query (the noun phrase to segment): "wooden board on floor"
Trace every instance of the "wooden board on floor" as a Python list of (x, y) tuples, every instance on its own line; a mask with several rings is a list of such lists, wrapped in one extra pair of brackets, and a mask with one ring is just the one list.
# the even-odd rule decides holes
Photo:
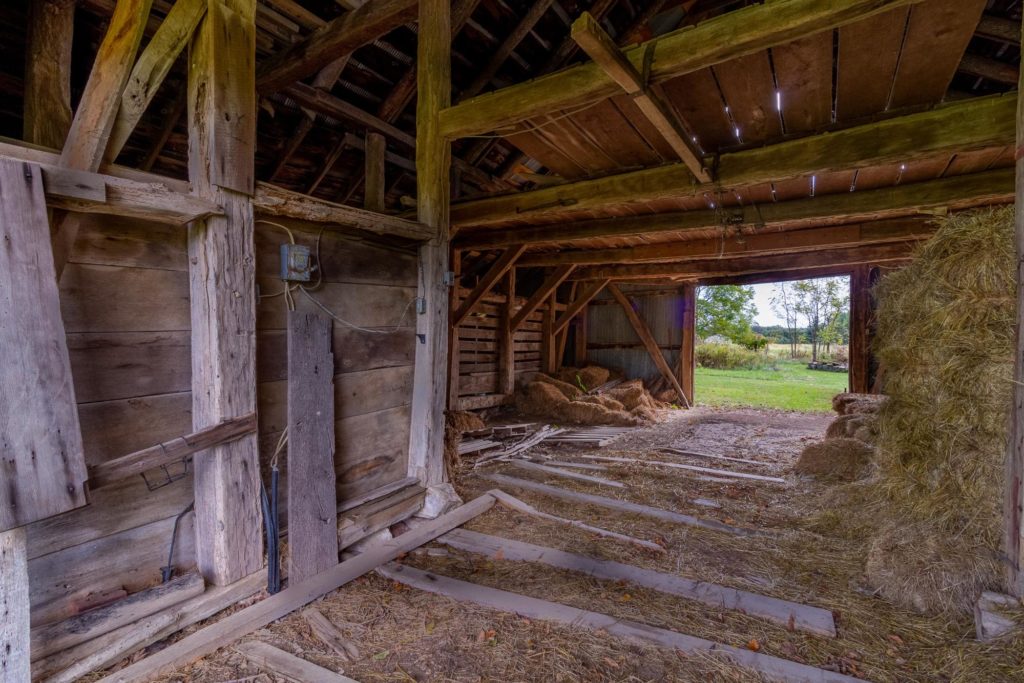
[(713, 476), (783, 484), (787, 483), (785, 479), (776, 477), (702, 467), (671, 462), (619, 457), (585, 455), (581, 457), (607, 462), (616, 462), (626, 464), (644, 464), (656, 466), (662, 466), (677, 469), (681, 469)]
[(837, 636), (832, 613), (828, 610), (717, 585), (676, 575), (659, 572), (612, 561), (603, 560), (523, 542), (493, 536), (463, 529), (456, 529), (440, 537), (438, 541), (455, 548), (492, 557), (500, 555), (505, 560), (514, 561), (537, 562), (611, 581), (625, 581), (662, 592), (690, 599), (715, 607), (735, 610), (770, 620), (788, 629), (796, 629), (830, 637)]
[(618, 488), (626, 488), (626, 484), (604, 478), (556, 468), (545, 465), (522, 460), (513, 459), (508, 462), (513, 466), (522, 469), (585, 482), (589, 483)]
[(37, 166), (3, 159), (0, 163), (0, 240), (5, 246), (0, 252), (0, 349), (5, 350), (0, 370), (0, 475), (0, 531), (22, 526), (85, 505), (86, 465), (67, 346), (58, 293), (41, 171)]
[(334, 360), (331, 352), (332, 324), (330, 319), (314, 314), (291, 311), (288, 315), (288, 486), (289, 576), (292, 581), (300, 582), (337, 564), (339, 550), (337, 536), (337, 507), (334, 456), (334, 399), (333, 374)]
[(479, 475), (500, 485), (514, 487), (580, 503), (598, 506), (632, 514), (636, 514), (679, 524), (742, 536), (755, 535), (755, 531), (729, 525), (713, 520), (707, 520), (684, 514), (631, 502), (568, 490), (553, 486), (499, 474)]
[(525, 617), (544, 620), (594, 631), (602, 631), (615, 637), (677, 650), (683, 653), (694, 652), (708, 652), (721, 654), (738, 665), (754, 669), (773, 681), (813, 683), (859, 683), (860, 679), (740, 648), (714, 642), (680, 633), (532, 597), (466, 582), (404, 566), (391, 564), (377, 572), (387, 578), (418, 589)]
[(292, 680), (322, 683), (357, 683), (354, 680), (260, 641), (248, 641), (234, 646), (234, 650), (239, 653), (262, 670)]

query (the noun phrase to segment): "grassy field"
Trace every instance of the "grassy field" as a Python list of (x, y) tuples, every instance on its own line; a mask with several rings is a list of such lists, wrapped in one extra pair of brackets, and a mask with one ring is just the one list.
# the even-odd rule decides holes
[(848, 381), (847, 373), (829, 372), (808, 370), (805, 362), (780, 359), (777, 363), (778, 370), (722, 370), (697, 367), (695, 378), (696, 401), (700, 405), (742, 405), (802, 411), (831, 412), (831, 397), (837, 393), (845, 391)]

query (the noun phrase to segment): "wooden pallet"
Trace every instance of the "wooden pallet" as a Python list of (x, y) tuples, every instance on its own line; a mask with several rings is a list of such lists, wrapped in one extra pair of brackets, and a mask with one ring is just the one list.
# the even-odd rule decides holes
[(633, 427), (620, 427), (599, 426), (595, 427), (586, 427), (561, 433), (545, 439), (543, 443), (564, 443), (601, 448), (610, 444), (613, 440), (634, 429)]

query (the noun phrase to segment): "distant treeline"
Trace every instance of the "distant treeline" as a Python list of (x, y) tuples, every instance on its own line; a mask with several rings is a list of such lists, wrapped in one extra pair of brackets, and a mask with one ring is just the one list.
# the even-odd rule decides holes
[[(792, 331), (780, 325), (772, 325), (768, 326), (753, 324), (750, 329), (755, 333), (762, 335), (767, 338), (773, 343), (782, 343), (786, 344), (797, 343), (810, 343), (810, 337), (808, 327), (797, 327)], [(840, 344), (844, 345), (849, 343), (848, 322), (843, 324), (847, 320), (840, 320), (839, 331), (841, 335)], [(844, 313), (840, 315), (848, 320), (848, 314)]]

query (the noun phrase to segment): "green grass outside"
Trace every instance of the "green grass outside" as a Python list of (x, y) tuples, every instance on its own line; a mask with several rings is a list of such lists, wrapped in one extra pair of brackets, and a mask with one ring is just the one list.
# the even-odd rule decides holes
[(698, 405), (729, 406), (750, 406), (812, 412), (831, 412), (831, 398), (837, 393), (845, 391), (848, 383), (848, 375), (844, 373), (808, 370), (805, 362), (779, 358), (776, 370), (722, 370), (706, 368), (697, 368), (695, 376), (695, 392)]

